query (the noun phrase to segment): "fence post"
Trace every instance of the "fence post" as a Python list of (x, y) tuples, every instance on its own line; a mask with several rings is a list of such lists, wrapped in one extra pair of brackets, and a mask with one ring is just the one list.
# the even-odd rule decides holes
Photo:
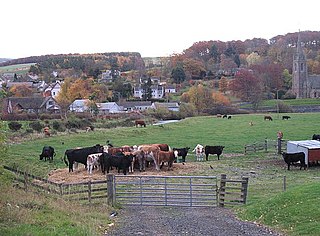
[(283, 179), (283, 191), (286, 191), (286, 176), (284, 176)]
[(221, 174), (220, 186), (219, 197), (219, 207), (224, 207), (225, 194), (226, 184), (226, 174)]
[(243, 203), (246, 204), (247, 197), (248, 183), (248, 179), (250, 178), (246, 177), (242, 177), (242, 185), (241, 194), (242, 192)]
[(265, 139), (265, 152), (269, 151), (268, 150), (268, 141), (269, 140)]
[(88, 185), (88, 196), (89, 204), (91, 204), (91, 180), (89, 180)]
[(28, 176), (26, 170), (24, 173), (24, 189), (27, 193), (28, 187)]
[(107, 174), (107, 205), (112, 206), (114, 205), (114, 196), (115, 198), (114, 193), (115, 195), (114, 190), (115, 192), (114, 186), (115, 188), (114, 183), (114, 175), (112, 174)]
[(277, 144), (278, 148), (278, 155), (282, 154), (281, 153), (281, 148), (282, 150), (281, 146), (282, 144), (281, 140), (282, 142), (281, 138), (278, 138), (277, 142), (278, 140), (278, 146)]
[(59, 185), (59, 191), (61, 197), (63, 195), (62, 184), (61, 182)]

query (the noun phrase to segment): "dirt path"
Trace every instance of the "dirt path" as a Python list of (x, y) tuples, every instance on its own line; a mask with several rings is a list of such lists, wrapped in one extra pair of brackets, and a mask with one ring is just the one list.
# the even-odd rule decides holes
[(128, 235), (163, 236), (197, 235), (216, 236), (231, 236), (253, 236), (276, 235), (284, 235), (270, 230), (265, 227), (259, 226), (250, 222), (244, 222), (237, 219), (235, 217), (231, 210), (217, 207), (211, 208), (169, 207), (146, 207), (137, 206), (133, 207), (127, 207), (124, 209), (120, 210), (114, 218), (114, 225), (105, 236)]

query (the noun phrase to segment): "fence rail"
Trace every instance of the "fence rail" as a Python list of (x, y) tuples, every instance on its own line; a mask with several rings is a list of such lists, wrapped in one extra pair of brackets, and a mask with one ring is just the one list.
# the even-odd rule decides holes
[(256, 142), (252, 144), (245, 145), (244, 149), (244, 153), (246, 154), (252, 152), (264, 151), (265, 152), (273, 151), (276, 153), (280, 154), (281, 152), (286, 150), (287, 140), (279, 139), (281, 140), (275, 140), (265, 139), (264, 141)]
[(110, 205), (118, 204), (129, 205), (160, 206), (184, 206), (197, 207), (220, 206), (239, 204), (245, 204), (247, 194), (248, 178), (236, 179), (227, 179), (225, 175), (221, 175), (220, 188), (218, 186), (218, 181), (216, 176), (148, 176), (118, 175), (108, 174), (106, 180), (84, 182), (67, 184), (63, 183), (56, 183), (4, 165), (4, 169), (8, 170), (16, 174), (15, 179), (16, 187), (21, 188), (27, 191), (35, 189), (58, 195), (68, 200), (72, 200), (85, 201), (90, 203), (94, 200), (105, 200)]

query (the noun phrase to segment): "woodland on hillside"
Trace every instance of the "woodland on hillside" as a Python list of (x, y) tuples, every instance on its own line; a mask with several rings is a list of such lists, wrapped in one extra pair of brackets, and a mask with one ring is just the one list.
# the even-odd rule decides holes
[[(256, 108), (262, 100), (276, 98), (295, 98), (290, 92), (292, 75), (292, 61), (296, 48), (299, 34), (304, 51), (308, 61), (308, 68), (309, 74), (320, 74), (320, 31), (304, 31), (275, 36), (269, 40), (260, 38), (248, 39), (244, 41), (236, 40), (226, 42), (220, 41), (203, 41), (195, 43), (181, 53), (172, 55), (167, 58), (162, 57), (145, 59), (138, 53), (121, 52), (117, 53), (71, 54), (36, 56), (11, 60), (0, 64), (1, 66), (25, 63), (37, 63), (30, 68), (30, 73), (39, 75), (41, 79), (49, 82), (57, 79), (52, 76), (52, 72), (57, 71), (60, 79), (92, 79), (88, 84), (97, 82), (103, 71), (110, 70), (114, 78), (112, 86), (104, 89), (106, 91), (110, 90), (124, 98), (129, 98), (133, 95), (129, 91), (135, 84), (152, 77), (156, 77), (171, 84), (175, 84), (179, 90), (185, 92), (182, 97), (182, 101), (191, 102), (197, 107), (206, 107), (210, 104), (215, 103), (226, 105), (231, 102), (226, 97), (234, 96), (241, 100), (251, 102)], [(199, 106), (193, 102), (192, 94), (203, 94), (202, 100), (207, 102)], [(99, 98), (98, 100), (108, 99), (108, 96), (94, 94), (82, 93), (94, 99)], [(183, 90), (194, 86), (194, 90)], [(114, 72), (121, 71), (120, 77)], [(96, 92), (100, 89), (92, 89)]]

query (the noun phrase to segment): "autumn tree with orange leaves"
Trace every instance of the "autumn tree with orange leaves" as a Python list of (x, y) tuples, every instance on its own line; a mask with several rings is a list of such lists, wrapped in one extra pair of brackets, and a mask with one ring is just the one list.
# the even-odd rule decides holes
[(27, 86), (23, 84), (21, 85), (15, 85), (8, 91), (13, 95), (11, 96), (18, 97), (28, 97), (32, 96), (33, 92), (32, 89)]
[(253, 74), (253, 72), (248, 70), (242, 69), (236, 74), (235, 78), (229, 85), (230, 90), (239, 98), (244, 101), (247, 101), (251, 103), (253, 107), (253, 109), (257, 109), (258, 106), (261, 102), (263, 98), (263, 86), (261, 80)]

